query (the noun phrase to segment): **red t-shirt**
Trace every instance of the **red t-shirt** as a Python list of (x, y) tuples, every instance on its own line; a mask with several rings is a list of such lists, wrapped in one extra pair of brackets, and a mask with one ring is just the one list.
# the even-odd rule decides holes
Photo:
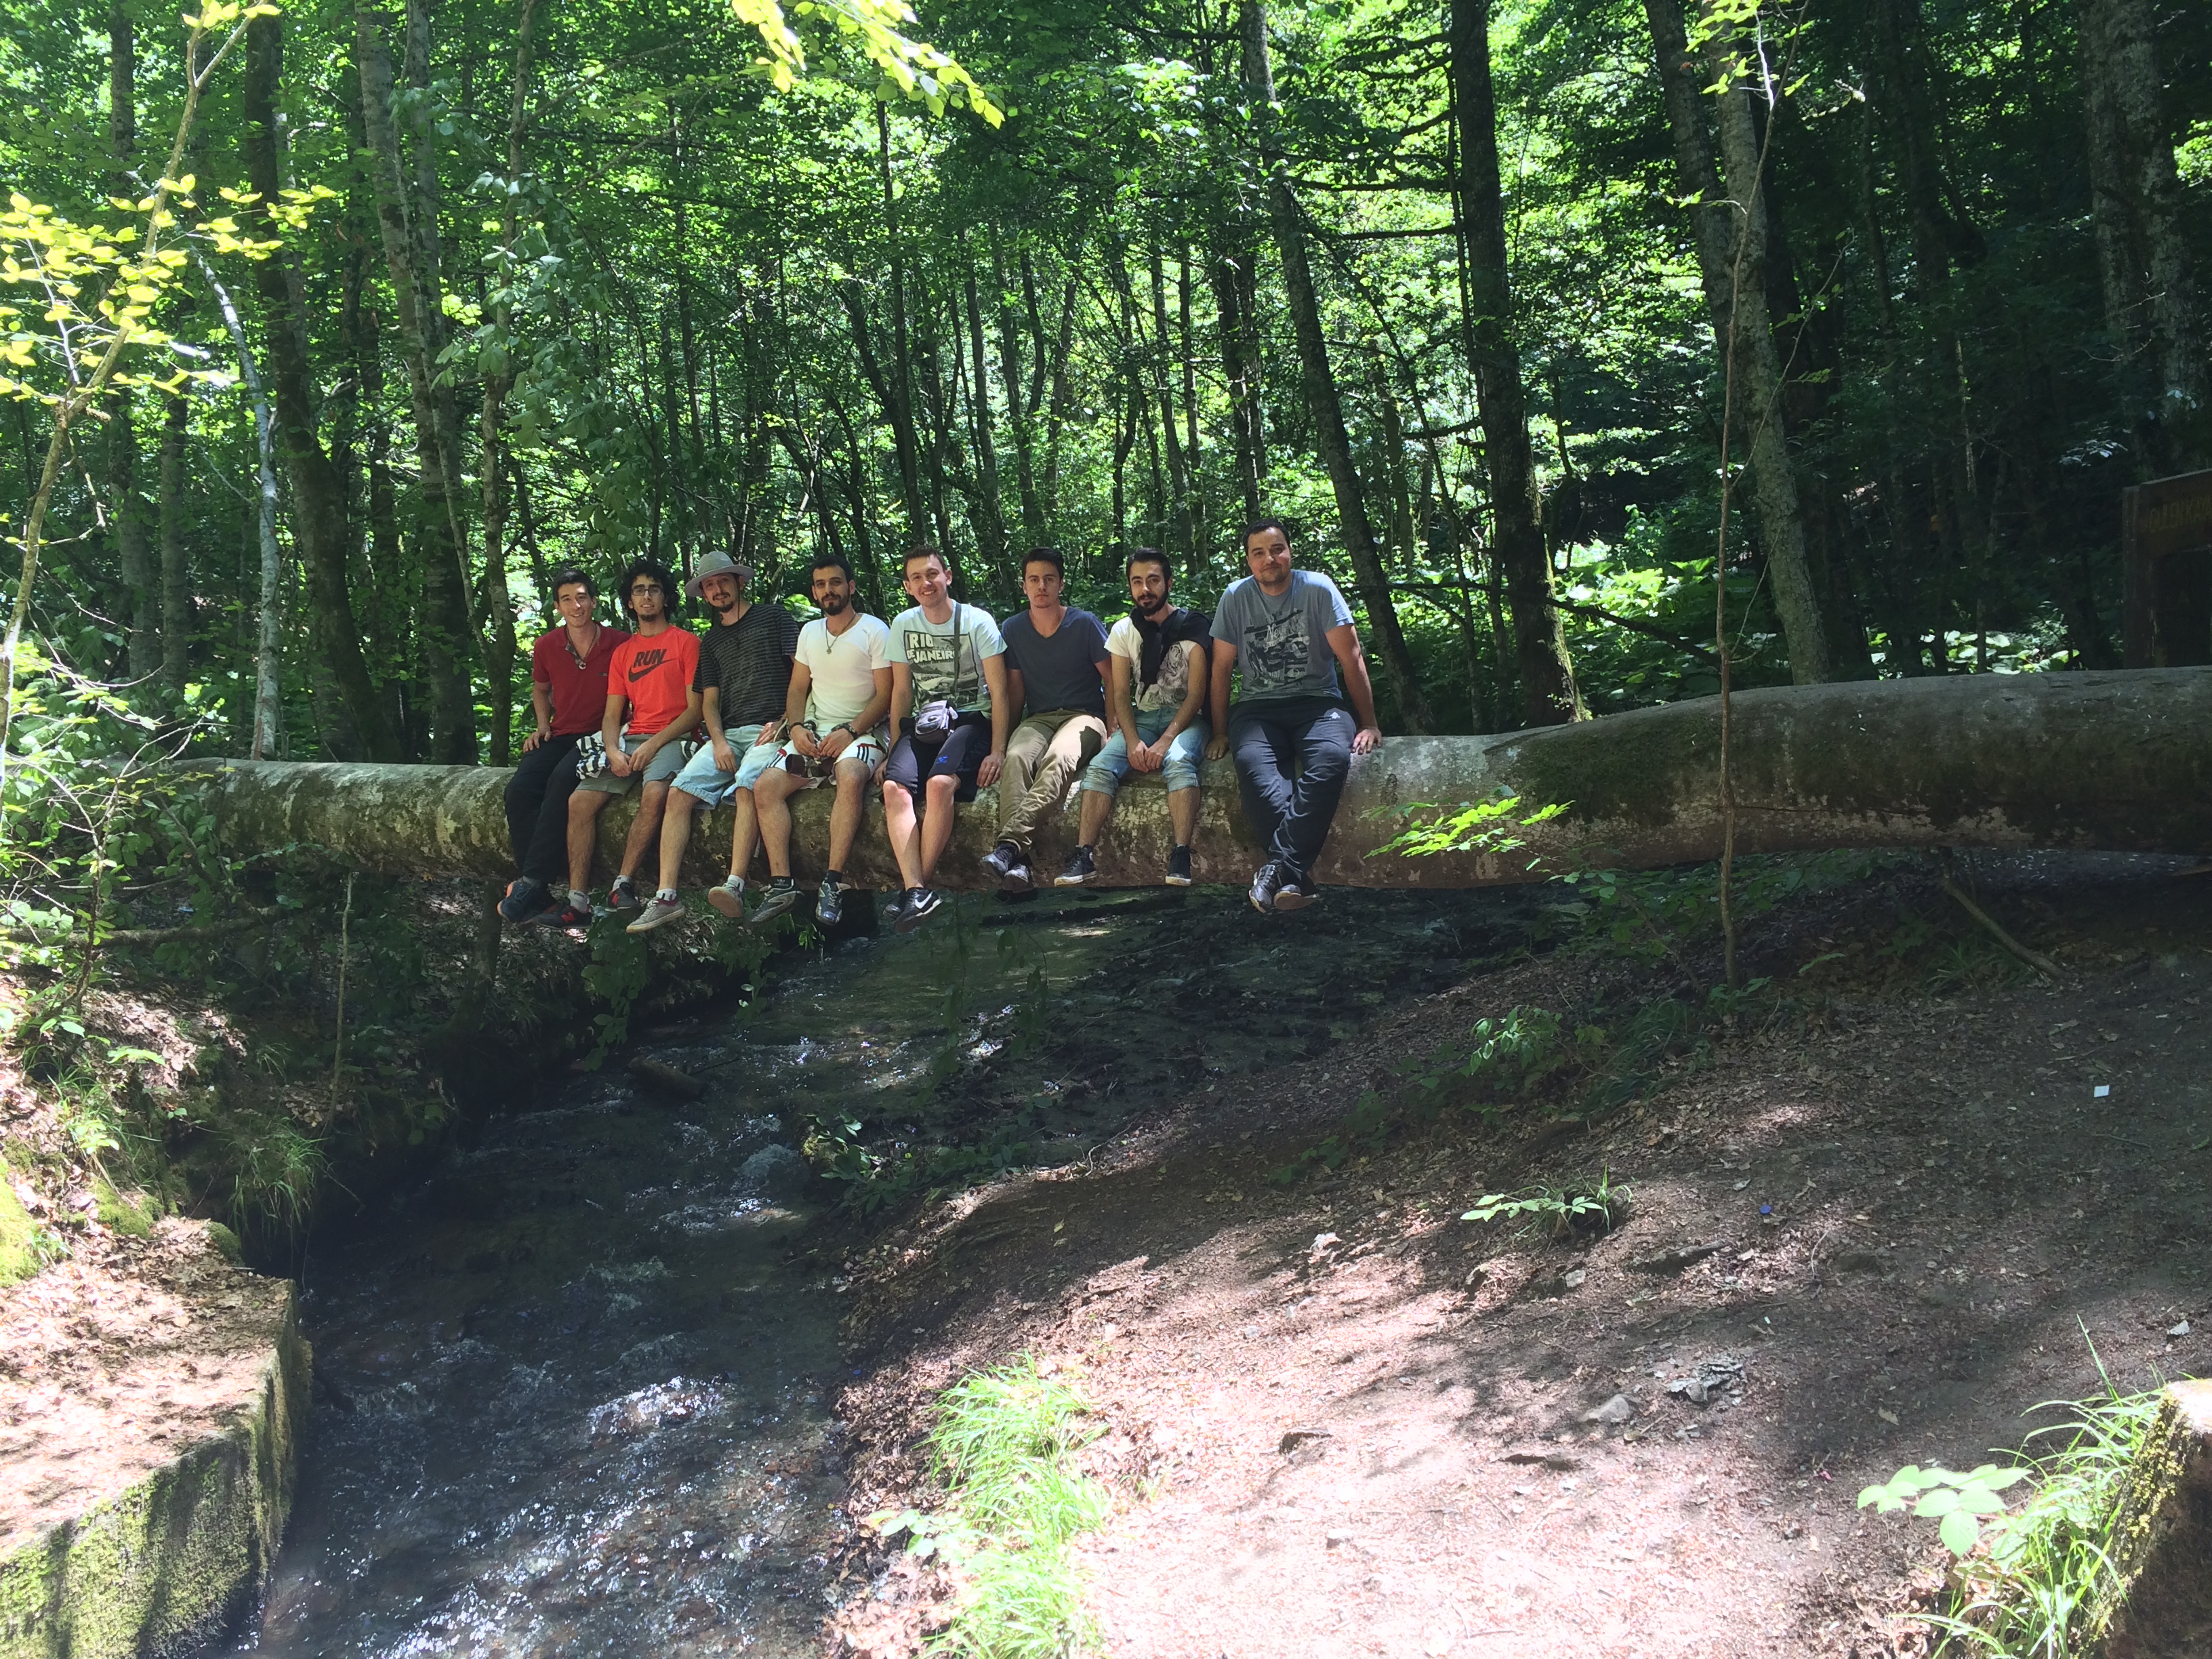
[(580, 735), (601, 728), (608, 689), (609, 670), (616, 647), (631, 636), (623, 629), (602, 625), (589, 658), (580, 663), (567, 641), (565, 629), (556, 629), (537, 641), (532, 648), (532, 677), (534, 683), (547, 689), (552, 706), (551, 725), (554, 735)]
[(701, 648), (698, 636), (681, 628), (672, 627), (650, 637), (629, 635), (617, 649), (610, 665), (609, 692), (626, 695), (630, 703), (625, 732), (649, 738), (684, 712)]

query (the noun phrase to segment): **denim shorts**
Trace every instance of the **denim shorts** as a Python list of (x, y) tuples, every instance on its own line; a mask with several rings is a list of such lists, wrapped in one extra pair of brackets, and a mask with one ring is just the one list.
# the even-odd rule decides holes
[[(1206, 719), (1195, 719), (1174, 739), (1159, 775), (1170, 792), (1199, 787), (1199, 767), (1211, 732)], [(1125, 735), (1117, 726), (1085, 773), (1080, 787), (1113, 798), (1131, 768)], [(1176, 710), (1165, 708), (1132, 711), (1140, 740), (1151, 744), (1172, 723)]]
[(755, 740), (767, 723), (755, 723), (726, 729), (726, 737), (739, 763), (735, 772), (721, 770), (715, 763), (712, 743), (702, 744), (675, 779), (672, 787), (692, 796), (711, 809), (726, 804), (736, 789), (747, 788), (772, 760), (778, 745), (757, 744)]

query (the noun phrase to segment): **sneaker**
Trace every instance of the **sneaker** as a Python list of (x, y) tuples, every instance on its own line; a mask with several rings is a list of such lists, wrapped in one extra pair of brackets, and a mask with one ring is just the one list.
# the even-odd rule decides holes
[(893, 925), (894, 931), (902, 933), (909, 933), (942, 905), (941, 897), (933, 890), (927, 887), (917, 887), (908, 890)]
[(801, 894), (793, 878), (772, 878), (769, 887), (750, 920), (751, 926), (760, 926), (787, 912), (799, 902)]
[(1000, 885), (1002, 895), (1013, 896), (1034, 892), (1036, 886), (1033, 876), (1024, 856), (1018, 854), (1015, 861), (1003, 874)]
[(744, 878), (732, 876), (708, 891), (708, 902), (720, 915), (729, 919), (742, 922), (744, 919), (744, 894), (745, 884)]
[(510, 883), (497, 907), (502, 920), (511, 924), (525, 924), (532, 921), (547, 907), (550, 896), (546, 883), (523, 875)]
[(1254, 908), (1263, 912), (1271, 912), (1274, 909), (1278, 895), (1283, 884), (1284, 874), (1279, 864), (1272, 860), (1262, 865), (1255, 873), (1250, 885), (1249, 896)]
[(1055, 886), (1078, 886), (1085, 884), (1097, 875), (1097, 866), (1093, 848), (1079, 845), (1070, 858), (1063, 871), (1055, 879)]
[(1012, 841), (1001, 841), (980, 860), (983, 868), (993, 876), (1003, 881), (1009, 879), (1014, 871), (1022, 867), (1024, 862), (1021, 850)]
[(820, 884), (815, 914), (817, 921), (825, 927), (836, 927), (842, 919), (842, 886), (836, 880), (825, 877)]
[(643, 901), (634, 879), (627, 876), (617, 876), (611, 888), (608, 909), (616, 912), (640, 908)]
[(544, 909), (530, 919), (532, 922), (571, 931), (586, 929), (595, 917), (589, 908), (580, 908), (566, 897), (550, 902)]
[(1309, 878), (1286, 878), (1281, 882), (1274, 899), (1274, 908), (1280, 913), (1302, 908), (1316, 902), (1319, 896), (1317, 890)]
[(1164, 884), (1175, 887), (1188, 887), (1193, 884), (1191, 848), (1187, 845), (1177, 845), (1172, 850)]
[(879, 921), (890, 925), (894, 932), (905, 931), (899, 925), (902, 919), (908, 897), (908, 890), (901, 890), (893, 892), (883, 902), (879, 912)]
[(683, 919), (685, 914), (684, 907), (678, 897), (657, 894), (644, 908), (638, 918), (629, 924), (625, 932), (635, 934), (645, 933)]

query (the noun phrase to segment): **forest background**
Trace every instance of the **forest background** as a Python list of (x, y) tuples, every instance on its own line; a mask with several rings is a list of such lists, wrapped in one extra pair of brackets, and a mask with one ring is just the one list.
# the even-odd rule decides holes
[[(2142, 0), (1869, 0), (1783, 9), (1741, 0), (986, 0), (927, 8), (908, 28), (958, 60), (882, 45), (883, 9), (792, 8), (810, 57), (763, 48), (781, 23), (752, 0), (415, 0), (403, 9), (306, 3), (252, 17), (200, 98), (173, 193), (152, 200), (186, 91), (185, 31), (167, 7), (5, 0), (0, 170), (12, 194), (0, 329), (10, 536), (38, 490), (58, 410), (113, 325), (112, 263), (56, 274), (54, 225), (166, 238), (161, 280), (135, 290), (148, 343), (64, 442), (17, 676), (80, 675), (212, 753), (506, 764), (528, 728), (526, 641), (552, 622), (548, 573), (726, 550), (757, 565), (764, 595), (799, 596), (817, 550), (849, 557), (872, 611), (899, 609), (898, 553), (916, 539), (951, 550), (973, 601), (1014, 609), (1021, 548), (1066, 549), (1076, 600), (1117, 615), (1125, 548), (1170, 550), (1184, 602), (1205, 606), (1238, 574), (1237, 521), (1271, 510), (1354, 599), (1392, 731), (1499, 731), (1716, 690), (1715, 580), (1725, 579), (1735, 684), (2118, 665), (2120, 489), (2212, 462), (2200, 277), (2212, 228), (2212, 9)], [(1723, 466), (1734, 465), (1741, 524), (1716, 561)]]

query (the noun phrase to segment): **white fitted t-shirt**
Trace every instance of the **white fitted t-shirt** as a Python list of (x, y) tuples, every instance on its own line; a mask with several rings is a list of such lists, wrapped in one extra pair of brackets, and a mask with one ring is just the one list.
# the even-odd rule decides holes
[(794, 659), (806, 667), (811, 678), (805, 718), (819, 732), (856, 720), (876, 695), (874, 672), (890, 666), (890, 629), (883, 619), (864, 613), (841, 635), (831, 635), (823, 618), (810, 621), (799, 631)]

